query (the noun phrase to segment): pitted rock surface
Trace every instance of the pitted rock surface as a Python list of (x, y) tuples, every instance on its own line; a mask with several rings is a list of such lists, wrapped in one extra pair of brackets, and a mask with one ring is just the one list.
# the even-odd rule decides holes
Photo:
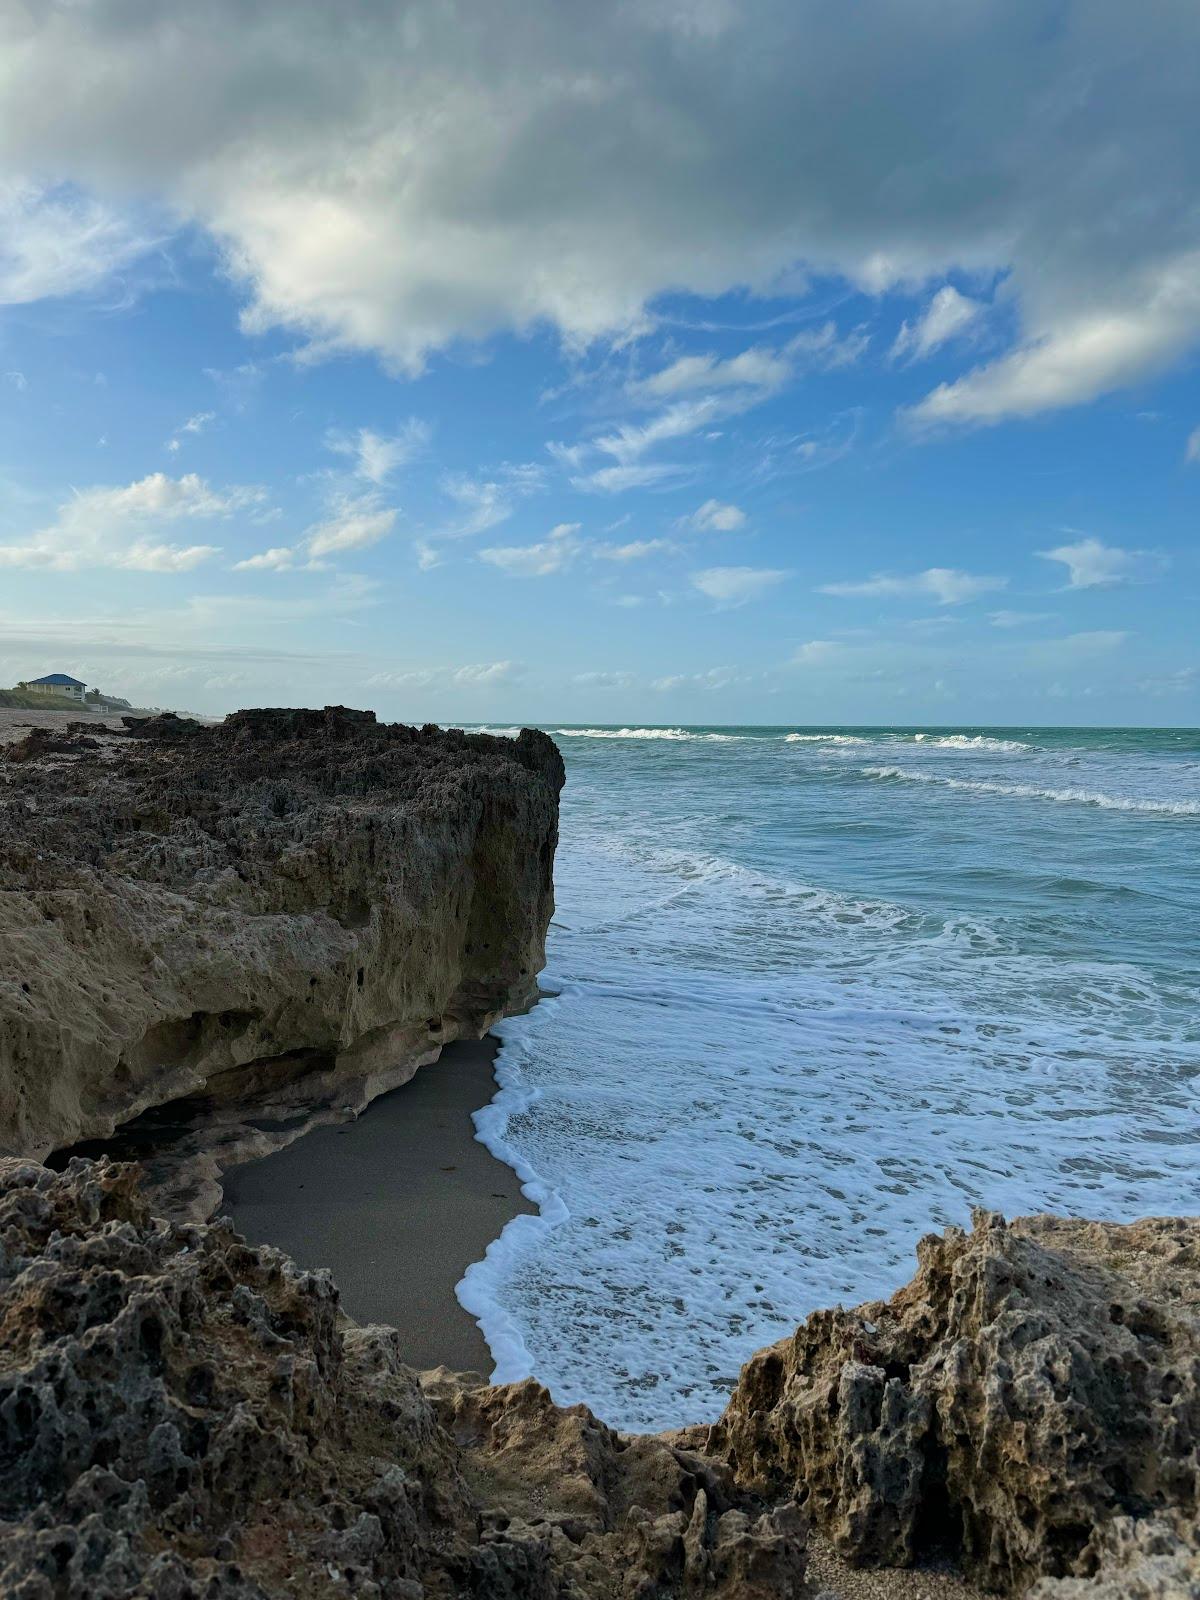
[(400, 1358), (394, 1329), (347, 1326), (328, 1275), (302, 1272), (276, 1250), (248, 1247), (227, 1224), (176, 1224), (152, 1218), (136, 1187), (135, 1167), (75, 1160), (63, 1174), (13, 1159), (0, 1160), (0, 1593), (18, 1600), (281, 1600), (286, 1596), (396, 1600), (465, 1596), (483, 1600), (659, 1600), (674, 1595), (720, 1600), (799, 1600), (806, 1595), (801, 1518), (788, 1504), (765, 1509), (735, 1492), (724, 1470), (654, 1438), (621, 1438), (581, 1407), (561, 1411), (535, 1383), (493, 1389), (439, 1371), (428, 1378), (428, 1394)]
[(245, 711), (211, 727), (169, 716), (128, 722), (126, 733), (98, 733), (91, 724), (28, 734), (0, 764), (0, 1152), (37, 1156), (107, 1135), (148, 1108), (191, 1096), (218, 1107), (256, 1098), (281, 1115), (345, 1091), (351, 1109), (404, 1078), (456, 1036), (481, 1034), (497, 1016), (523, 1007), (535, 994), (550, 913), (562, 759), (548, 737), (529, 730), (513, 740), (376, 722), (372, 714), (333, 707), (320, 711)]
[(1017, 1594), (1041, 1578), (1038, 1599), (1084, 1595), (1196, 1596), (1200, 1458), (1200, 1218), (1152, 1219), (1124, 1226), (1035, 1216), (1007, 1225), (995, 1214), (978, 1213), (971, 1235), (956, 1229), (921, 1241), (917, 1278), (890, 1301), (814, 1314), (792, 1337), (756, 1355), (747, 1365), (707, 1448), (728, 1461), (740, 1485), (764, 1495), (794, 1493), (841, 1554), (860, 1566), (908, 1565), (933, 1546), (949, 1547), (982, 1586)]

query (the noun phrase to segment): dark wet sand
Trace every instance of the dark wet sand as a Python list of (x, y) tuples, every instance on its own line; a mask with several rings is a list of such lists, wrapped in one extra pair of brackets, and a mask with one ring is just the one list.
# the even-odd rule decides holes
[(277, 1245), (306, 1268), (329, 1267), (340, 1289), (345, 1310), (356, 1322), (385, 1322), (401, 1330), (407, 1362), (420, 1369), (439, 1365), (491, 1373), (492, 1359), (475, 1323), (460, 1306), (453, 1290), (468, 1265), (479, 1259), (514, 1214), (535, 1209), (522, 1197), (517, 1176), (475, 1140), (471, 1114), (493, 1098), (495, 1039), (448, 1045), (438, 1063), (420, 1069), (411, 1082), (375, 1100), (354, 1123), (318, 1128), (279, 1153), (231, 1170), (224, 1176), (225, 1210), (251, 1242)]

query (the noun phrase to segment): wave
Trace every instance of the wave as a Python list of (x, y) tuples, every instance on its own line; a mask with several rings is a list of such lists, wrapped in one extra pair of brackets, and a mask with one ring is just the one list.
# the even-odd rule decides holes
[(784, 735), (784, 742), (794, 743), (799, 742), (805, 743), (809, 742), (840, 745), (861, 745), (871, 742), (865, 738), (860, 736), (840, 734), (803, 734), (794, 732)]
[(681, 728), (564, 728), (554, 729), (556, 736), (596, 739), (736, 742), (741, 736), (721, 733), (692, 731)]
[(998, 753), (1023, 753), (1029, 751), (1031, 747), (1023, 742), (978, 735), (955, 734), (934, 738), (925, 733), (918, 733), (913, 736), (916, 742), (924, 742), (933, 748), (978, 751), (988, 751)]
[(1040, 799), (1063, 803), (1086, 804), (1109, 810), (1182, 816), (1200, 816), (1200, 801), (1117, 796), (1089, 790), (1046, 788), (1025, 784), (954, 778), (932, 773), (916, 772), (893, 766), (862, 768), (864, 776), (876, 779), (930, 783), (970, 792), (1020, 798)]

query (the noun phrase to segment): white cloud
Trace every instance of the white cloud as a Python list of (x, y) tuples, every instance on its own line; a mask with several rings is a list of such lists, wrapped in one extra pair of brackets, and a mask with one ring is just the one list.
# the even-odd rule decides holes
[(9, 370), (4, 373), (5, 380), (20, 393), (28, 389), (28, 382), (24, 373), (19, 370)]
[(632, 673), (625, 671), (590, 671), (573, 675), (572, 682), (580, 687), (604, 689), (625, 689), (631, 687), (636, 681)]
[(951, 285), (945, 285), (933, 296), (922, 315), (915, 324), (903, 323), (891, 350), (892, 359), (908, 356), (918, 360), (928, 357), (949, 342), (975, 332), (986, 308), (982, 303), (965, 296)]
[(442, 491), (459, 507), (459, 517), (439, 530), (439, 538), (471, 537), (485, 532), (510, 518), (519, 499), (532, 495), (544, 487), (545, 473), (537, 464), (504, 465), (492, 478), (474, 478), (464, 474), (451, 474), (442, 479)]
[(1142, 692), (1157, 695), (1184, 693), (1193, 692), (1200, 684), (1200, 669), (1194, 666), (1190, 666), (1142, 680), (1136, 685)]
[(523, 675), (524, 669), (520, 664), (511, 660), (503, 660), (497, 662), (467, 665), (459, 667), (452, 672), (451, 676), (454, 683), (464, 685), (490, 685), (514, 681)]
[(942, 384), (904, 415), (917, 428), (951, 424), (987, 424), (1080, 404), (1167, 367), (1200, 335), (1200, 251), (1192, 251), (1146, 266), (1129, 285), (1121, 285), (1120, 301), (1076, 311), (1067, 306), (1057, 307), (1044, 326), (1035, 321), (1015, 351), (950, 383)]
[[(1200, 218), (1178, 198), (1200, 190), (1200, 118), (1193, 69), (1200, 20), (1188, 5), (1127, 6), (1064, 0), (1048, 42), (1034, 0), (958, 7), (950, 27), (938, 9), (881, 0), (830, 10), (777, 0), (746, 7), (673, 1), (589, 8), (586, 25), (554, 0), (497, 0), (463, 26), (458, 10), (428, 1), (358, 8), (349, 29), (341, 9), (306, 0), (213, 0), (202, 8), (165, 0), (162, 6), (26, 5), (8, 26), (0, 71), (0, 165), (6, 173), (60, 173), (77, 188), (18, 190), (0, 282), (15, 299), (75, 291), (119, 270), (149, 239), (116, 211), (128, 194), (149, 195), (215, 240), (246, 298), (247, 330), (288, 329), (318, 353), (344, 348), (377, 351), (393, 366), (418, 369), (430, 350), (504, 329), (554, 326), (572, 347), (646, 328), (649, 308), (667, 290), (700, 295), (794, 289), (805, 275), (839, 276), (874, 293), (943, 280), (947, 272), (1002, 273), (1020, 332), (1017, 350), (929, 395), (918, 421), (985, 422), (1084, 401), (1179, 357), (1200, 337)], [(780, 152), (820, 152), (820, 159), (780, 159)]]
[(96, 486), (77, 492), (59, 508), (56, 519), (21, 543), (0, 545), (0, 566), (46, 568), (63, 571), (102, 566), (154, 572), (186, 572), (219, 553), (219, 547), (208, 543), (179, 544), (160, 538), (157, 533), (183, 521), (227, 519), (236, 512), (262, 505), (266, 497), (263, 489), (244, 485), (217, 491), (195, 473), (173, 479), (160, 471), (125, 486)]
[[(105, 283), (145, 253), (156, 241), (133, 221), (91, 197), (63, 188), (49, 191), (33, 183), (0, 179), (0, 304), (20, 304), (92, 290)], [(0, 102), (3, 94), (3, 81), (0, 77)]]
[(637, 488), (649, 488), (666, 485), (686, 475), (686, 469), (666, 463), (640, 463), (600, 468), (584, 476), (572, 478), (572, 486), (583, 491), (618, 493)]
[(722, 606), (738, 606), (758, 597), (790, 576), (787, 571), (775, 569), (763, 569), (741, 566), (707, 568), (690, 574), (693, 586)]
[(1200, 463), (1200, 426), (1197, 426), (1190, 435), (1185, 446), (1185, 461), (1189, 463)]
[(683, 689), (693, 689), (715, 691), (748, 681), (745, 674), (734, 668), (722, 667), (699, 672), (668, 675), (652, 681), (650, 687), (657, 692), (671, 692)]
[(365, 687), (372, 688), (416, 690), (441, 690), (502, 685), (522, 678), (525, 668), (519, 663), (508, 659), (495, 662), (468, 664), (455, 667), (451, 666), (385, 670), (374, 673), (365, 680)]
[(283, 571), (290, 570), (296, 565), (296, 552), (290, 547), (275, 547), (235, 563), (234, 570), (262, 570)]
[(729, 532), (742, 528), (746, 521), (746, 513), (734, 504), (721, 502), (715, 499), (709, 499), (684, 521), (698, 531)]
[(173, 453), (178, 452), (182, 445), (182, 434), (199, 435), (215, 418), (215, 413), (209, 411), (194, 414), (183, 423), (172, 438), (167, 442), (167, 449)]
[(349, 435), (333, 429), (325, 438), (328, 449), (351, 458), (355, 475), (377, 486), (383, 486), (397, 470), (420, 458), (428, 448), (431, 436), (430, 426), (419, 418), (411, 417), (393, 435), (383, 436), (366, 426)]
[(920, 573), (909, 575), (876, 574), (867, 580), (820, 585), (820, 592), (843, 597), (932, 597), (944, 605), (964, 603), (985, 593), (1006, 587), (1008, 580), (1002, 577), (970, 574), (956, 569), (930, 568)]
[(783, 387), (792, 377), (793, 369), (791, 361), (779, 351), (764, 347), (753, 347), (734, 357), (722, 360), (710, 353), (682, 356), (655, 374), (629, 384), (630, 393), (639, 398), (665, 400), (697, 390), (712, 391), (734, 387), (757, 389), (769, 393)]
[(318, 560), (327, 555), (370, 547), (392, 533), (396, 518), (395, 510), (382, 505), (374, 494), (357, 497), (349, 497), (339, 503), (330, 517), (310, 530), (306, 538), (306, 546), (310, 559)]
[(1068, 587), (1076, 589), (1115, 585), (1138, 580), (1151, 574), (1161, 563), (1161, 559), (1150, 552), (1105, 545), (1093, 536), (1049, 550), (1036, 552), (1044, 559), (1063, 564), (1068, 568)]
[(1027, 612), (1002, 609), (989, 614), (989, 620), (994, 627), (1008, 629), (1033, 625), (1055, 619), (1055, 613), (1037, 612)]
[(590, 552), (593, 558), (621, 563), (626, 563), (646, 558), (655, 554), (670, 553), (677, 550), (678, 546), (671, 541), (659, 538), (647, 540), (633, 541), (619, 545), (598, 543), (591, 546)]
[(1108, 655), (1122, 646), (1130, 635), (1124, 630), (1092, 630), (1073, 634), (1057, 639), (1044, 640), (1029, 644), (1026, 648), (1028, 660), (1038, 668), (1066, 668)]
[(584, 546), (577, 536), (580, 524), (561, 524), (552, 529), (546, 540), (526, 546), (490, 548), (479, 551), (480, 559), (515, 577), (543, 577), (561, 573), (571, 566)]
[(796, 365), (824, 371), (835, 371), (855, 364), (865, 354), (870, 342), (870, 335), (861, 326), (841, 337), (834, 321), (828, 321), (817, 329), (804, 331), (791, 338), (786, 347), (786, 352)]
[(663, 442), (681, 439), (697, 432), (719, 417), (726, 414), (730, 403), (729, 397), (706, 395), (701, 398), (674, 402), (645, 424), (624, 424), (613, 433), (599, 437), (594, 442), (597, 449), (613, 457), (623, 465), (636, 462), (653, 447)]
[(394, 528), (397, 515), (395, 509), (385, 505), (377, 494), (373, 492), (361, 495), (335, 495), (325, 519), (309, 528), (296, 547), (278, 546), (253, 555), (236, 563), (233, 570), (286, 572), (301, 567), (311, 570), (324, 570), (329, 564), (327, 557), (371, 547), (390, 535)]
[(843, 652), (844, 646), (832, 641), (822, 640), (812, 640), (799, 645), (790, 659), (790, 664), (801, 666), (817, 666), (827, 664)]

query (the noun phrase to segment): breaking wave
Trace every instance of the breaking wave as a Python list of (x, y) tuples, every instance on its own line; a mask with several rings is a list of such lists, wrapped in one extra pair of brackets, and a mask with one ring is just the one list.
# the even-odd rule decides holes
[(1200, 800), (1158, 798), (1112, 795), (1101, 792), (1072, 788), (1049, 788), (1026, 784), (959, 778), (928, 772), (918, 772), (895, 766), (862, 768), (864, 776), (874, 779), (926, 783), (968, 792), (1011, 798), (1041, 799), (1053, 802), (1090, 805), (1109, 810), (1180, 816), (1200, 816)]

